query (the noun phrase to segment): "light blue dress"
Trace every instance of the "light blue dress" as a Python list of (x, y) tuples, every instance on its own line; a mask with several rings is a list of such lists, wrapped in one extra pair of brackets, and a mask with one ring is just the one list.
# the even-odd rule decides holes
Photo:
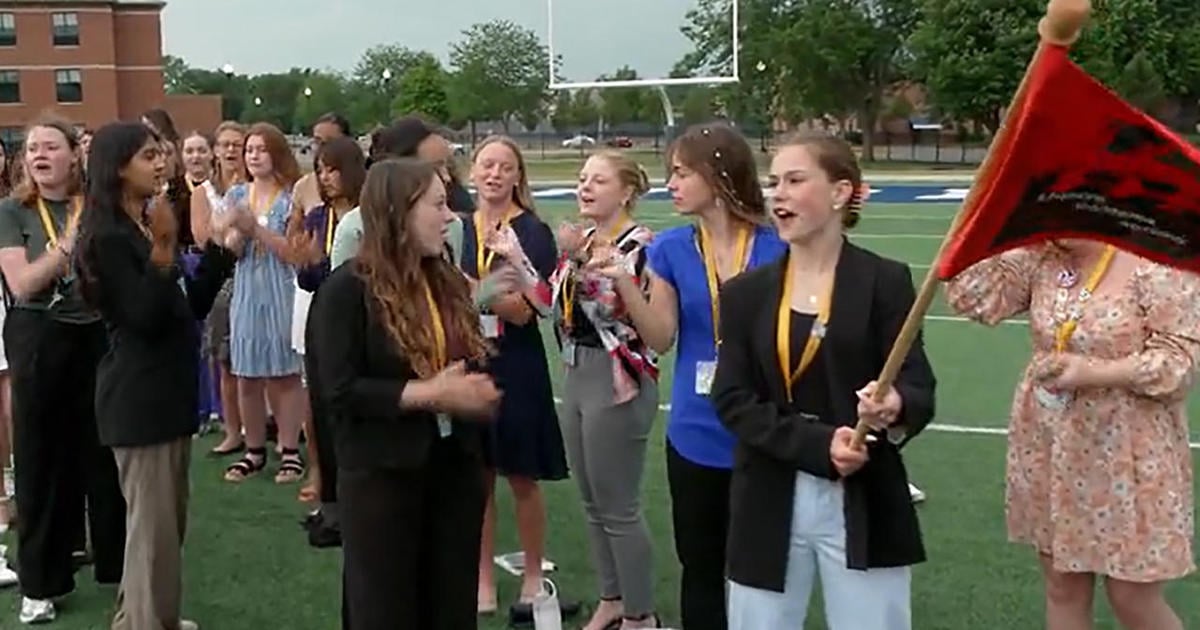
[[(230, 345), (231, 371), (234, 376), (252, 378), (280, 377), (300, 374), (302, 357), (293, 349), (291, 328), (295, 293), (295, 270), (260, 243), (252, 241), (245, 248), (235, 268), (233, 292), (230, 309)], [(284, 233), (291, 203), (291, 190), (281, 193), (266, 215), (268, 229), (280, 234)], [(226, 207), (233, 208), (245, 201), (249, 193), (249, 185), (241, 184), (233, 187), (225, 194)]]

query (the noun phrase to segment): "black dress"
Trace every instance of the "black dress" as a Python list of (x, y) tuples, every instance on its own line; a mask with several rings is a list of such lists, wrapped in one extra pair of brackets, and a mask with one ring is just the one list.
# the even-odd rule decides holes
[[(488, 464), (502, 474), (549, 481), (565, 479), (568, 473), (564, 446), (554, 403), (551, 379), (538, 319), (520, 326), (505, 322), (497, 344), (498, 354), (491, 359), (489, 369), (503, 395), (497, 420), (492, 424), (489, 437)], [(525, 211), (510, 223), (526, 254), (545, 282), (553, 272), (557, 259), (555, 240), (550, 228), (533, 213)], [(475, 222), (482, 217), (481, 212), (465, 217), (461, 269), (473, 278), (479, 278)], [(502, 264), (503, 259), (497, 255), (490, 261), (493, 268)]]

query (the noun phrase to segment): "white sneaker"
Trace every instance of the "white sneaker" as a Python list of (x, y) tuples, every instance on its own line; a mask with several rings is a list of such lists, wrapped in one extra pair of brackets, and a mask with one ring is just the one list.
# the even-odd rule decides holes
[(47, 623), (53, 621), (56, 617), (56, 610), (53, 602), (48, 600), (36, 600), (27, 598), (22, 598), (22, 604), (19, 619), (22, 623), (27, 624)]
[(196, 622), (189, 620), (180, 620), (178, 630), (199, 630), (199, 626)]
[(926, 501), (926, 496), (924, 492), (916, 486), (909, 482), (908, 486), (912, 503), (920, 503)]
[(18, 584), (19, 579), (17, 573), (7, 566), (7, 561), (2, 557), (0, 557), (0, 588), (6, 588)]

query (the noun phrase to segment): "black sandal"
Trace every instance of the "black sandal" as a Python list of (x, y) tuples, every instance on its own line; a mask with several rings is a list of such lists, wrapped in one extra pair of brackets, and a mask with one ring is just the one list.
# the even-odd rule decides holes
[(274, 481), (278, 484), (294, 483), (303, 479), (305, 474), (305, 468), (298, 449), (293, 449), (283, 448), (281, 455), (281, 462)]
[(267, 462), (267, 455), (265, 447), (247, 448), (244, 455), (237, 461), (226, 469), (224, 479), (229, 482), (239, 483), (263, 470)]

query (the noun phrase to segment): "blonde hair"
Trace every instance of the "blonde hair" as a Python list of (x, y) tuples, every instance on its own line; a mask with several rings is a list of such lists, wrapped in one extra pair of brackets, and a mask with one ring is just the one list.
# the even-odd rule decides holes
[(480, 142), (472, 156), (472, 164), (476, 161), (480, 153), (487, 147), (493, 144), (501, 144), (510, 150), (516, 158), (519, 175), (512, 194), (512, 200), (518, 207), (535, 215), (537, 215), (528, 179), (526, 163), (519, 145), (510, 137), (502, 135), (492, 135)]
[(638, 200), (650, 190), (650, 183), (648, 174), (638, 162), (619, 150), (609, 149), (604, 149), (593, 153), (593, 157), (597, 157), (606, 161), (617, 171), (617, 175), (622, 185), (632, 189), (632, 195), (626, 206), (627, 212), (632, 212), (636, 205)]

